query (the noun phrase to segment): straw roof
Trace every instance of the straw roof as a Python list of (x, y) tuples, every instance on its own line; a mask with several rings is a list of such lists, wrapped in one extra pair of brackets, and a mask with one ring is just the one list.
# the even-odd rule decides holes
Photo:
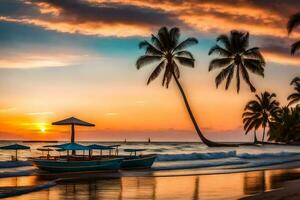
[(52, 123), (52, 125), (71, 125), (86, 126), (95, 126), (94, 124), (87, 122), (81, 120), (74, 117), (72, 117), (58, 121)]

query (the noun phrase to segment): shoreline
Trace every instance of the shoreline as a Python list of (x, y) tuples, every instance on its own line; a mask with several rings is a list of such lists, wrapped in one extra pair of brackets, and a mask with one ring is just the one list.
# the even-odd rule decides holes
[[(282, 188), (284, 188), (286, 183), (296, 185), (300, 183), (300, 168), (294, 168), (292, 169), (285, 169), (281, 170), (277, 169), (235, 173), (227, 174), (195, 175), (184, 176), (162, 177), (98, 177), (92, 174), (74, 178), (65, 178), (53, 180), (48, 180), (41, 177), (33, 176), (13, 178), (8, 178), (0, 179), (0, 186), (12, 187), (16, 186), (20, 187), (41, 188), (38, 186), (48, 184), (44, 181), (50, 182), (54, 180), (57, 184), (52, 187), (47, 188), (37, 191), (12, 197), (15, 200), (38, 198), (42, 199), (46, 198), (49, 193), (54, 194), (59, 194), (61, 198), (74, 198), (79, 191), (85, 197), (95, 198), (94, 194), (108, 195), (116, 195), (110, 198), (102, 198), (105, 199), (118, 199), (115, 197), (126, 197), (130, 196), (137, 199), (144, 197), (145, 194), (148, 199), (161, 199), (171, 199), (175, 198), (191, 200), (194, 199), (212, 199), (210, 195), (214, 195), (214, 200), (228, 199), (268, 199), (264, 197), (271, 191), (272, 193), (277, 191), (281, 192)], [(50, 196), (49, 200), (57, 199), (57, 196)], [(291, 183), (287, 182), (291, 180), (296, 180)], [(9, 183), (13, 185), (4, 185)], [(216, 182), (219, 184), (211, 184)], [(284, 192), (281, 196), (285, 195)]]

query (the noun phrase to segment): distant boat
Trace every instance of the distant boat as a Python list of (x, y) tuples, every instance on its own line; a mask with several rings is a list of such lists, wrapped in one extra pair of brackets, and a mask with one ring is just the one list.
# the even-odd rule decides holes
[[(124, 152), (130, 152), (130, 156), (118, 156), (125, 159), (123, 161), (122, 159), (121, 168), (124, 169), (129, 169), (146, 168), (151, 168), (156, 158), (156, 155), (153, 154), (149, 155), (137, 155), (137, 152), (141, 152), (145, 150), (146, 149), (124, 149)], [(131, 154), (135, 153), (134, 154), (134, 155)]]

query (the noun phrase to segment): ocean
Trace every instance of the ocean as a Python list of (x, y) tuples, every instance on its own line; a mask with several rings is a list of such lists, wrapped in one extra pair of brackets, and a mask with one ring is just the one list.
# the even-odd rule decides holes
[[(257, 146), (249, 145), (245, 145), (238, 147), (209, 148), (200, 143), (184, 142), (153, 142), (149, 143), (141, 142), (130, 142), (124, 143), (112, 142), (98, 143), (96, 144), (109, 145), (120, 144), (119, 150), (119, 154), (127, 154), (122, 149), (131, 148), (137, 148), (146, 149), (142, 154), (157, 154), (157, 158), (152, 168), (145, 170), (122, 171), (116, 174), (92, 174), (85, 176), (83, 180), (74, 180), (69, 182), (59, 183), (52, 187), (48, 182), (53, 180), (44, 180), (39, 177), (39, 171), (33, 166), (26, 162), (26, 158), (43, 155), (37, 149), (47, 145), (60, 143), (49, 143), (19, 142), (19, 144), (30, 146), (32, 150), (25, 150), (18, 153), (20, 160), (25, 162), (20, 162), (18, 167), (11, 167), (7, 166), (8, 161), (14, 153), (14, 151), (0, 151), (0, 188), (19, 187), (26, 187), (46, 184), (45, 189), (40, 191), (24, 195), (27, 199), (97, 199), (99, 195), (103, 199), (139, 199), (145, 195), (145, 199), (201, 199), (221, 199), (233, 199), (247, 195), (269, 190), (280, 187), (284, 181), (300, 178), (300, 146), (278, 145), (264, 145)], [(176, 189), (177, 198), (173, 198), (171, 191)], [(10, 142), (1, 142), (0, 147), (12, 143)], [(58, 155), (60, 152), (52, 151), (51, 155)], [(89, 142), (78, 142), (84, 145), (92, 144)], [(20, 197), (11, 199), (21, 199), (21, 195)], [(237, 195), (236, 190), (240, 190)], [(193, 194), (185, 198), (182, 197)], [(83, 154), (82, 150), (79, 154)], [(97, 154), (96, 150), (93, 154)]]

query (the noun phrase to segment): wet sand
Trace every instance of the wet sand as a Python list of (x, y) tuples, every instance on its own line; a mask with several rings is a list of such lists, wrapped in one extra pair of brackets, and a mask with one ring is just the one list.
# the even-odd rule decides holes
[(282, 188), (277, 189), (272, 191), (262, 193), (247, 197), (241, 199), (243, 200), (285, 200), (283, 199), (290, 200), (299, 200), (300, 198), (300, 180), (296, 180), (294, 181), (289, 181), (283, 184)]
[[(284, 187), (284, 184), (289, 181), (300, 179), (300, 169), (287, 169), (283, 170), (271, 170), (247, 172), (240, 173), (226, 174), (191, 176), (152, 177), (125, 177), (110, 179), (107, 178), (103, 179), (98, 178), (83, 180), (76, 180), (64, 182), (60, 182), (55, 186), (43, 190), (9, 198), (9, 200), (21, 200), (45, 199), (49, 200), (68, 199), (78, 199), (82, 200), (89, 199), (105, 199), (109, 200), (118, 199), (174, 199), (197, 200), (197, 199), (206, 200), (225, 200), (238, 199), (249, 196)], [(30, 176), (24, 177), (4, 178), (0, 179), (0, 188), (11, 187), (25, 187), (43, 184), (46, 181), (36, 176)]]

